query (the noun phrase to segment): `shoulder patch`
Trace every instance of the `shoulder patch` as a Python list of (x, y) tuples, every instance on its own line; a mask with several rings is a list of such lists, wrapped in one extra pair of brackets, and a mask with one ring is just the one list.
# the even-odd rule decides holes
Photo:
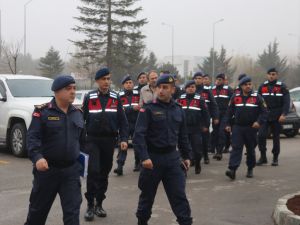
[(33, 112), (32, 116), (35, 117), (39, 118), (40, 116), (41, 118), (41, 113), (39, 112)]

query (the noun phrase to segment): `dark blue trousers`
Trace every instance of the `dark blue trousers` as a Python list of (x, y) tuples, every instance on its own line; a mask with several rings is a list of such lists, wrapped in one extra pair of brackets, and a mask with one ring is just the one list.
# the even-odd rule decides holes
[(236, 170), (240, 165), (242, 158), (244, 145), (245, 145), (247, 153), (247, 158), (246, 162), (249, 169), (253, 169), (255, 167), (256, 161), (255, 150), (257, 143), (257, 134), (258, 130), (248, 126), (242, 126), (234, 125), (232, 131), (232, 150), (230, 154), (229, 167), (227, 168), (234, 170)]
[(201, 161), (203, 153), (202, 142), (202, 136), (199, 130), (199, 133), (192, 133), (188, 134), (189, 141), (192, 148), (193, 158), (196, 161)]
[(152, 208), (156, 194), (159, 183), (162, 181), (163, 185), (172, 209), (177, 218), (177, 222), (181, 225), (191, 225), (192, 223), (191, 210), (185, 192), (185, 176), (183, 171), (180, 165), (181, 163), (180, 157), (177, 151), (170, 152), (172, 153), (162, 154), (150, 153), (150, 159), (152, 160), (154, 167), (152, 170), (143, 168), (141, 170), (138, 183), (138, 186), (141, 191), (139, 198), (138, 206), (136, 216), (143, 221), (147, 221), (151, 218)]
[(208, 130), (207, 132), (203, 132), (201, 133), (202, 135), (202, 150), (204, 159), (208, 159), (208, 152), (210, 144), (210, 133)]
[(55, 199), (57, 194), (59, 194), (61, 200), (61, 204), (63, 212), (63, 219), (64, 225), (79, 225), (79, 220), (80, 206), (82, 201), (81, 190), (80, 173), (81, 165), (77, 161), (74, 165), (67, 168), (61, 168), (49, 167), (49, 170), (43, 172), (37, 171), (34, 167), (33, 172), (34, 179), (33, 182), (33, 186), (30, 197), (30, 201), (29, 210), (27, 218), (25, 225), (45, 225), (48, 214)]
[(281, 126), (279, 122), (277, 121), (269, 121), (267, 122), (261, 126), (258, 135), (258, 139), (259, 149), (262, 154), (265, 154), (267, 150), (266, 146), (268, 131), (271, 127), (272, 136), (273, 140), (273, 147), (272, 152), (274, 155), (274, 157), (278, 157), (280, 153), (280, 132)]

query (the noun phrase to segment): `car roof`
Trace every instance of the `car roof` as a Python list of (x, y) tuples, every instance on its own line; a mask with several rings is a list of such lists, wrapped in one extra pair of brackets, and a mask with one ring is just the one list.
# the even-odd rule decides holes
[(52, 79), (45, 77), (40, 76), (28, 75), (21, 75), (5, 74), (0, 74), (0, 78), (9, 79), (35, 79), (48, 80), (52, 80)]
[(291, 91), (289, 92), (300, 91), (300, 87), (297, 87), (289, 90)]

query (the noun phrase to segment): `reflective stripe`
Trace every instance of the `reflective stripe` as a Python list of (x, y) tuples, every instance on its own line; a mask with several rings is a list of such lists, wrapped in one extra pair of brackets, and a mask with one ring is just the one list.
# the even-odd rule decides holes
[(278, 94), (280, 93), (274, 95), (278, 96), (283, 96), (283, 94)]
[(123, 107), (129, 107), (131, 105), (129, 104), (124, 104)]
[(250, 103), (246, 104), (246, 106), (253, 107), (258, 107), (258, 105), (252, 104), (248, 104)]
[(205, 100), (205, 102), (210, 102), (210, 100)]
[(105, 111), (110, 112), (117, 112), (117, 109), (105, 109)]
[(140, 105), (137, 103), (132, 103), (131, 105), (136, 106)]
[(90, 96), (90, 99), (94, 99), (98, 98), (98, 96)]
[(263, 97), (265, 95), (271, 95), (268, 93), (262, 93)]
[(229, 96), (223, 95), (218, 95), (217, 97), (225, 98), (229, 98)]
[(95, 113), (102, 112), (102, 110), (89, 110), (89, 113)]
[(133, 94), (138, 94), (139, 92), (137, 90), (133, 90)]
[(189, 107), (189, 109), (196, 110), (202, 110), (200, 108), (194, 107)]
[(181, 107), (184, 109), (185, 109), (189, 108), (186, 106)]
[(244, 106), (244, 104), (235, 104), (235, 106), (239, 107)]

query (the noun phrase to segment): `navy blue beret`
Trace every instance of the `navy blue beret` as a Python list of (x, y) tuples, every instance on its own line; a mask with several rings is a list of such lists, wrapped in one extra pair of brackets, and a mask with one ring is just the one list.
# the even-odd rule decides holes
[(110, 72), (108, 68), (100, 68), (102, 69), (98, 70), (95, 76), (95, 80), (101, 79), (100, 78), (110, 74)]
[(195, 81), (194, 80), (191, 80), (187, 81), (184, 87), (185, 89), (189, 87), (190, 85), (194, 85), (195, 83)]
[(137, 79), (138, 80), (139, 79), (141, 75), (148, 75), (144, 72), (142, 72), (138, 74)]
[(160, 76), (159, 77), (156, 84), (158, 86), (161, 84), (174, 84), (175, 81), (173, 76), (169, 74), (164, 74)]
[(199, 76), (201, 76), (202, 78), (203, 74), (201, 71), (199, 71), (197, 72), (193, 75), (193, 79), (194, 79)]
[(125, 75), (122, 79), (121, 84), (123, 85), (126, 81), (131, 80), (132, 80), (130, 75)]
[(238, 77), (238, 81), (239, 81), (243, 78), (247, 76), (246, 74), (240, 74)]
[(69, 75), (63, 75), (56, 77), (53, 82), (52, 85), (51, 90), (54, 91), (54, 92), (59, 90), (71, 84), (74, 84), (75, 82), (75, 81), (73, 77)]
[(220, 78), (224, 80), (225, 78), (225, 74), (223, 73), (221, 73), (217, 75), (216, 78), (217, 79), (218, 79)]
[(247, 76), (243, 77), (239, 82), (239, 86), (240, 86), (246, 83), (251, 82), (251, 77)]
[(276, 72), (277, 73), (279, 72), (275, 69), (277, 68), (271, 68), (267, 71), (268, 75), (270, 73)]

